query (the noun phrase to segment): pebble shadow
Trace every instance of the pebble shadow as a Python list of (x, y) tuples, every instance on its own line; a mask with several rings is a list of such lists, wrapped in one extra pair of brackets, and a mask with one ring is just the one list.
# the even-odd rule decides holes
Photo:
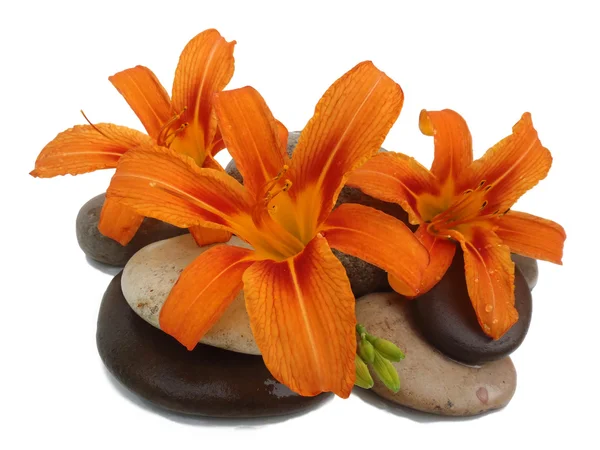
[(406, 407), (401, 406), (385, 399), (367, 390), (359, 388), (354, 388), (352, 393), (364, 402), (381, 410), (399, 417), (411, 420), (415, 422), (422, 423), (449, 422), (465, 422), (475, 420), (493, 413), (500, 410), (491, 410), (479, 415), (463, 417), (435, 415), (419, 411)]
[(95, 269), (105, 274), (109, 275), (114, 276), (121, 272), (123, 268), (121, 267), (112, 266), (107, 264), (102, 263), (93, 259), (86, 255), (86, 260), (88, 264)]
[(250, 418), (220, 418), (189, 415), (173, 412), (157, 406), (143, 399), (130, 391), (125, 387), (116, 379), (112, 375), (105, 366), (103, 367), (104, 373), (111, 385), (118, 393), (137, 406), (152, 413), (157, 414), (171, 421), (185, 425), (196, 426), (207, 426), (230, 427), (237, 429), (255, 429), (270, 425), (281, 423), (291, 420), (318, 409), (332, 400), (333, 396), (316, 406), (313, 406), (306, 410), (282, 416)]

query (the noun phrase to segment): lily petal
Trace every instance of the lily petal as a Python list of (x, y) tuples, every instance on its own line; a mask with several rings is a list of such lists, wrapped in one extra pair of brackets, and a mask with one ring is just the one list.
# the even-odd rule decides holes
[(189, 227), (189, 230), (198, 246), (203, 246), (218, 243), (223, 243), (229, 241), (231, 238), (231, 233), (227, 231), (199, 226)]
[(513, 128), (513, 134), (502, 140), (488, 151), (482, 158), (474, 162), (470, 168), (465, 189), (475, 188), (481, 183), (487, 189), (486, 202), (482, 210), (481, 215), (503, 212), (508, 209), (526, 192), (547, 176), (552, 163), (552, 158), (550, 152), (541, 143), (533, 126), (530, 113), (525, 113), (520, 120)]
[(373, 208), (357, 204), (343, 204), (334, 210), (325, 223), (322, 229), (323, 234), (331, 247), (364, 260), (385, 270), (403, 282), (410, 290), (410, 295), (417, 295), (420, 289), (422, 276), (429, 262), (429, 256), (427, 251), (407, 226), (399, 220)]
[(132, 148), (144, 143), (152, 143), (152, 139), (143, 133), (129, 128), (107, 123), (101, 123), (93, 125), (79, 125), (60, 133), (51, 142), (46, 145), (37, 158), (34, 169), (30, 174), (35, 177), (47, 178), (67, 174), (75, 175), (90, 172), (97, 170), (116, 167), (118, 162), (123, 154)]
[(380, 200), (399, 204), (409, 215), (409, 219), (412, 224), (418, 224), (429, 219), (437, 214), (439, 210), (437, 206), (436, 198), (440, 190), (435, 176), (413, 158), (399, 153), (387, 152), (376, 155), (359, 168), (350, 174), (347, 185), (358, 188), (365, 193)]
[(266, 260), (257, 262), (245, 272), (243, 279), (246, 304), (254, 337), (263, 356), (266, 365), (274, 377), (294, 391), (304, 396), (314, 396), (322, 392), (331, 391), (344, 398), (349, 396), (355, 379), (354, 358), (356, 349), (355, 330), (355, 300), (344, 268), (333, 254), (324, 238), (316, 237), (296, 257), (280, 262)]
[(243, 177), (246, 188), (259, 200), (263, 198), (273, 183), (274, 178), (280, 173), (286, 160), (286, 150), (282, 143), (282, 138), (276, 121), (261, 95), (252, 86), (223, 92), (215, 95), (215, 108), (220, 129), (227, 148), (235, 162), (238, 169)]
[[(429, 264), (424, 271), (418, 291), (418, 295), (424, 294), (433, 288), (442, 278), (452, 263), (456, 250), (456, 243), (446, 239), (436, 237), (427, 232), (427, 225), (421, 225), (415, 233), (415, 237), (419, 240), (428, 252), (430, 256)], [(409, 297), (416, 296), (408, 290), (405, 282), (399, 279), (390, 273), (388, 277), (391, 286), (394, 290), (402, 295)]]
[(562, 259), (564, 242), (566, 238), (566, 234), (562, 226), (552, 221), (529, 214), (521, 212), (510, 211), (506, 214), (497, 220), (496, 224), (498, 228), (495, 231), (504, 244), (510, 247), (511, 251), (528, 257), (552, 262), (556, 264), (562, 264)]
[[(211, 146), (207, 149), (207, 158), (214, 156), (218, 153), (225, 148), (225, 143), (223, 139), (219, 128), (217, 127)], [(216, 112), (214, 115), (214, 119), (211, 119), (211, 123), (217, 123)], [(214, 108), (213, 111), (214, 114)]]
[(193, 349), (204, 335), (222, 315), (235, 298), (242, 288), (242, 276), (244, 271), (254, 263), (251, 250), (227, 245), (219, 245), (207, 250), (186, 267), (171, 291), (160, 313), (159, 321), (161, 329), (175, 338), (189, 350)]
[(127, 153), (121, 160), (107, 192), (107, 198), (116, 198), (140, 214), (167, 222), (179, 227), (186, 228), (198, 225), (234, 232), (239, 219), (250, 217), (252, 208), (252, 199), (244, 187), (226, 174), (216, 170), (199, 168), (191, 158), (179, 154), (167, 148), (151, 145), (138, 148)]
[(333, 207), (341, 189), (345, 183), (348, 173), (365, 163), (367, 159), (377, 153), (389, 130), (399, 115), (403, 102), (403, 93), (399, 85), (368, 61), (359, 64), (335, 82), (326, 92), (316, 106), (314, 115), (302, 132), (292, 158), (290, 177), (295, 186), (290, 190), (290, 196), (295, 199), (304, 222), (301, 231), (304, 242), (313, 236), (318, 224), (323, 223)]
[(225, 172), (225, 171), (218, 161), (210, 154), (207, 154), (203, 164), (201, 168), (208, 168), (216, 170), (221, 172)]
[(499, 339), (517, 322), (519, 315), (514, 306), (515, 301), (514, 292), (514, 264), (511, 259), (510, 250), (492, 230), (481, 226), (471, 226), (464, 235), (456, 232), (453, 237), (459, 241), (463, 250), (467, 285), (469, 295), (480, 325), (485, 333), (494, 339)]
[(289, 158), (287, 154), (287, 149), (289, 133), (288, 130), (283, 123), (276, 119), (275, 120), (276, 124), (280, 141), (281, 142), (281, 146), (284, 152), (284, 158), (287, 164)]
[(448, 179), (453, 180), (459, 179), (462, 172), (473, 162), (472, 140), (467, 124), (459, 114), (451, 110), (447, 109), (439, 111), (430, 111), (422, 110), (419, 119), (419, 128), (423, 134), (434, 137), (435, 153), (431, 171), (438, 179), (442, 186)]
[(169, 121), (172, 115), (171, 110), (171, 102), (168, 94), (158, 79), (152, 71), (146, 67), (142, 66), (137, 66), (117, 73), (108, 78), (125, 99), (142, 123), (149, 135), (156, 139), (163, 125)]
[(134, 210), (121, 204), (113, 198), (107, 198), (104, 203), (101, 213), (98, 228), (102, 234), (118, 242), (123, 246), (127, 245), (136, 234), (144, 219), (142, 215), (137, 214)]
[(223, 89), (229, 83), (234, 71), (233, 49), (236, 41), (228, 42), (221, 36), (217, 30), (209, 29), (199, 34), (188, 43), (181, 54), (175, 75), (172, 93), (172, 105), (175, 113), (181, 113), (181, 123), (189, 123), (186, 129), (181, 132), (173, 142), (172, 146), (177, 152), (193, 157), (200, 165), (207, 153), (216, 153), (212, 148), (217, 132), (216, 118), (213, 112), (213, 95)]

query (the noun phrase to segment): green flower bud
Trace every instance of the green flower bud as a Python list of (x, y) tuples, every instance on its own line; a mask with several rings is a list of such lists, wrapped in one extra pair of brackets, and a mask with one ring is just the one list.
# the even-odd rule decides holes
[(356, 331), (361, 339), (365, 339), (364, 338), (366, 335), (366, 331), (365, 327), (360, 324), (357, 324), (356, 327)]
[(375, 352), (375, 356), (373, 364), (373, 368), (379, 378), (385, 385), (390, 390), (395, 393), (399, 391), (400, 387), (400, 380), (397, 372), (395, 368), (390, 361), (383, 357), (379, 352)]
[(366, 340), (361, 340), (358, 345), (358, 353), (361, 358), (367, 363), (373, 363), (375, 355), (375, 349), (370, 342)]
[(386, 359), (390, 361), (397, 362), (405, 358), (404, 354), (396, 345), (391, 342), (387, 340), (376, 337), (371, 335), (367, 335), (366, 338), (379, 353)]
[(368, 368), (364, 361), (357, 355), (355, 357), (355, 368), (356, 376), (355, 385), (365, 389), (369, 389), (373, 386), (374, 382), (371, 376)]

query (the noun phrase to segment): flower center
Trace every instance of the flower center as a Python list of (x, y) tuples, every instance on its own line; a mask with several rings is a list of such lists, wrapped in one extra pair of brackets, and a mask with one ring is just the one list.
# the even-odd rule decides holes
[[(289, 167), (288, 165), (284, 165), (281, 171), (270, 181), (266, 185), (263, 189), (264, 194), (263, 199), (264, 208), (265, 207), (269, 208), (269, 203), (277, 196), (283, 192), (287, 192), (292, 186), (292, 180), (286, 179), (282, 187), (277, 186), (284, 174), (288, 171)], [(277, 205), (271, 205), (272, 208)]]
[(477, 220), (486, 219), (501, 215), (499, 210), (487, 214), (485, 211), (489, 204), (488, 195), (493, 188), (492, 184), (486, 184), (486, 180), (481, 180), (479, 184), (474, 188), (465, 190), (460, 196), (456, 197), (451, 206), (433, 218), (428, 226), (428, 231), (435, 235), (446, 235), (447, 230), (454, 230), (461, 225)]
[(189, 122), (184, 122), (177, 127), (176, 125), (186, 111), (188, 107), (184, 107), (180, 113), (176, 114), (168, 121), (162, 126), (158, 134), (156, 139), (159, 146), (169, 147), (177, 135), (187, 128), (189, 126)]
[(203, 167), (206, 157), (206, 148), (204, 140), (204, 132), (196, 122), (185, 120), (189, 118), (186, 114), (188, 108), (184, 107), (181, 112), (175, 115), (164, 124), (158, 134), (156, 139), (159, 146), (168, 147), (180, 154), (191, 157), (199, 167)]
[(295, 217), (293, 213), (293, 209), (289, 209), (290, 202), (288, 195), (282, 195), (289, 191), (292, 185), (292, 181), (286, 178), (282, 185), (282, 180), (289, 167), (285, 164), (281, 171), (263, 187), (261, 196), (257, 199), (252, 215), (252, 220), (255, 231), (248, 234), (248, 241), (262, 257), (280, 261), (296, 255), (303, 250), (304, 244), (298, 239), (294, 230)]

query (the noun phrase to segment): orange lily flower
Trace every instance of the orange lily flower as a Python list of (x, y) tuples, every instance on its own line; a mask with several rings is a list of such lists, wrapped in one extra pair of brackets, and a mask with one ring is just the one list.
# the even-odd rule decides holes
[[(232, 77), (234, 69), (233, 47), (236, 41), (228, 42), (213, 28), (199, 34), (188, 43), (181, 54), (175, 74), (171, 99), (152, 71), (146, 67), (138, 66), (122, 71), (108, 78), (123, 96), (142, 123), (148, 134), (122, 126), (106, 123), (79, 125), (60, 133), (40, 152), (31, 176), (46, 178), (68, 174), (75, 175), (102, 169), (117, 167), (123, 154), (138, 145), (155, 143), (191, 157), (201, 167), (222, 168), (212, 157), (225, 146), (218, 130), (213, 108), (213, 95), (223, 89)], [(101, 233), (125, 245), (134, 237), (144, 217), (108, 198), (103, 207), (98, 227)], [(199, 245), (227, 241), (230, 237), (229, 233), (195, 227), (190, 230)]]
[[(355, 300), (344, 268), (332, 252), (330, 247), (355, 255), (392, 273), (416, 293), (429, 258), (426, 250), (402, 222), (377, 210), (357, 204), (345, 204), (331, 212), (350, 172), (377, 152), (402, 107), (403, 95), (400, 87), (369, 61), (355, 67), (332, 85), (316, 106), (315, 114), (302, 133), (291, 161), (286, 154), (287, 130), (278, 125), (260, 94), (249, 87), (217, 94), (215, 102), (219, 125), (227, 146), (244, 178), (243, 186), (225, 173), (196, 167), (189, 159), (168, 150), (144, 145), (124, 156), (113, 178), (107, 195), (144, 214), (181, 226), (201, 225), (234, 233), (249, 243), (253, 249), (219, 245), (204, 252), (184, 270), (171, 292), (160, 314), (161, 329), (170, 334), (191, 350), (218, 319), (243, 287), (253, 334), (267, 367), (276, 378), (301, 395), (312, 396), (328, 390), (347, 398), (355, 381)], [(398, 238), (391, 245), (387, 239), (392, 235)]]
[[(411, 224), (421, 224), (415, 234), (430, 252), (430, 264), (423, 277), (420, 294), (427, 292), (441, 279), (453, 260), (457, 241), (461, 245), (464, 255), (467, 286), (470, 298), (483, 331), (494, 339), (498, 339), (519, 319), (514, 304), (514, 265), (511, 259), (511, 251), (526, 256), (561, 264), (565, 233), (562, 227), (554, 222), (521, 212), (509, 211), (513, 204), (527, 191), (545, 178), (551, 166), (552, 158), (550, 152), (540, 143), (529, 113), (525, 113), (513, 129), (513, 133), (494, 146), (480, 159), (473, 162), (471, 135), (463, 118), (453, 110), (429, 111), (422, 110), (418, 125), (423, 134), (434, 137), (435, 157), (430, 171), (408, 156), (396, 152), (377, 155), (353, 174), (347, 184), (361, 189), (367, 194), (385, 201), (398, 203), (408, 212)], [(390, 274), (388, 278), (393, 288), (402, 295), (412, 296), (401, 281)]]

